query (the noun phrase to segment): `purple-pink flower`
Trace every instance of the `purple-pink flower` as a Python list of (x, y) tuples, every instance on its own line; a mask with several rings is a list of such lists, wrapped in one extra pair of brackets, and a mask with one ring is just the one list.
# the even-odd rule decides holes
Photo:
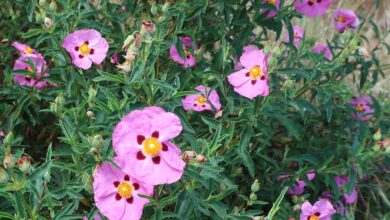
[(306, 201), (301, 205), (301, 209), (300, 220), (330, 220), (332, 219), (332, 215), (336, 213), (336, 211), (331, 203), (326, 199), (320, 199), (313, 205), (310, 204), (310, 202)]
[[(42, 55), (36, 55), (32, 53), (27, 55), (23, 55), (16, 60), (14, 66), (13, 70), (24, 70), (30, 72), (26, 75), (18, 74), (14, 75), (13, 80), (17, 83), (24, 86), (33, 87), (39, 89), (50, 86), (55, 86), (55, 84), (52, 84), (44, 80), (44, 78), (50, 76), (46, 71), (47, 66), (45, 61)], [(31, 62), (32, 66), (28, 63)]]
[(332, 2), (332, 0), (295, 0), (295, 10), (299, 13), (303, 14), (309, 17), (312, 17), (321, 16), (325, 14), (329, 6)]
[(148, 203), (148, 199), (140, 197), (139, 195), (144, 195), (151, 196), (153, 193), (153, 186), (148, 185), (116, 168), (107, 162), (104, 162), (97, 170), (93, 183), (94, 197), (96, 205), (100, 212), (108, 218), (119, 220), (132, 219), (136, 220), (141, 218), (144, 205)]
[(333, 19), (334, 21), (335, 27), (338, 32), (344, 32), (345, 30), (349, 30), (353, 31), (358, 27), (359, 23), (359, 19), (356, 15), (354, 11), (349, 9), (339, 9), (335, 11)]
[(234, 87), (234, 91), (247, 98), (252, 99), (258, 96), (268, 96), (269, 90), (267, 75), (267, 57), (264, 55), (263, 50), (254, 49), (243, 53), (243, 54), (240, 58), (240, 63), (244, 68), (228, 76), (228, 80), (230, 84)]
[[(180, 55), (175, 45), (172, 45), (169, 50), (170, 56), (174, 61), (182, 65), (184, 66), (182, 67), (188, 68), (193, 66), (196, 64), (196, 60), (192, 53), (191, 54), (192, 40), (190, 37), (186, 36), (183, 37), (179, 37), (179, 39), (182, 43), (183, 47), (183, 50), (185, 58), (183, 59)], [(195, 45), (193, 49), (196, 50), (199, 48)]]
[(41, 56), (43, 60), (43, 56), (34, 49), (27, 45), (22, 43), (17, 42), (13, 42), (12, 45), (14, 47), (18, 50), (21, 56), (25, 56), (34, 55)]
[[(263, 3), (267, 3), (272, 5), (276, 7), (278, 10), (280, 7), (280, 0), (263, 0)], [(264, 13), (268, 13), (267, 17), (270, 18), (270, 17), (274, 17), (277, 13), (278, 12), (272, 9), (262, 9), (263, 14)]]
[(316, 44), (312, 49), (313, 52), (318, 54), (322, 54), (329, 60), (333, 59), (332, 58), (332, 55), (329, 47), (327, 46), (329, 45), (323, 44)]
[[(304, 192), (306, 186), (307, 186), (306, 182), (302, 179), (301, 178), (297, 178), (293, 186), (288, 191), (289, 194), (294, 195), (302, 195)], [(309, 181), (311, 181), (315, 178), (316, 174), (315, 171), (310, 171), (306, 173), (306, 176)], [(283, 175), (279, 175), (277, 179), (279, 181), (283, 179), (288, 179), (292, 177), (292, 175), (290, 174), (285, 174)]]
[[(303, 38), (304, 30), (301, 26), (295, 25), (293, 27), (293, 37), (294, 37), (293, 41), (293, 45), (297, 47), (301, 42)], [(289, 43), (290, 42), (291, 42), (289, 37), (289, 33), (287, 32), (285, 36), (285, 42)]]
[(195, 94), (186, 96), (182, 101), (183, 108), (186, 110), (191, 110), (199, 112), (202, 111), (208, 110), (215, 111), (213, 110), (219, 111), (221, 108), (219, 97), (216, 91), (209, 88), (205, 88), (204, 86), (200, 85), (194, 88), (200, 92), (200, 94)]
[[(343, 193), (343, 197), (344, 197), (346, 203), (351, 204), (355, 203), (357, 200), (357, 192), (356, 187), (353, 187), (352, 192), (349, 194), (346, 192)], [(336, 176), (335, 179), (337, 186), (339, 190), (343, 191), (343, 187), (349, 183), (349, 177)]]
[(93, 63), (97, 64), (101, 64), (104, 60), (107, 54), (109, 47), (108, 43), (105, 38), (103, 38), (99, 32), (93, 29), (84, 29), (82, 30), (78, 30), (66, 36), (62, 45), (62, 47), (66, 49), (70, 55), (74, 64), (78, 67), (84, 69), (89, 69)]
[(350, 103), (350, 104), (354, 106), (355, 110), (355, 112), (351, 114), (353, 118), (361, 120), (366, 121), (373, 117), (374, 110), (372, 107), (372, 101), (370, 97), (368, 96), (365, 96), (361, 97), (357, 97), (351, 100)]
[[(241, 64), (238, 58), (237, 57), (233, 57), (234, 69), (235, 70), (240, 70), (244, 68)], [(248, 45), (243, 47), (243, 53), (247, 53), (254, 50), (257, 50), (257, 47), (254, 45)]]
[(117, 156), (114, 160), (123, 170), (123, 171), (147, 184), (154, 185), (177, 182), (180, 179), (184, 171), (185, 163), (181, 158), (181, 150), (169, 140), (179, 135), (182, 130), (182, 126), (179, 118), (174, 114), (169, 112), (165, 112), (161, 107), (147, 107), (142, 110), (134, 110), (124, 117), (115, 127), (112, 137), (113, 146)]

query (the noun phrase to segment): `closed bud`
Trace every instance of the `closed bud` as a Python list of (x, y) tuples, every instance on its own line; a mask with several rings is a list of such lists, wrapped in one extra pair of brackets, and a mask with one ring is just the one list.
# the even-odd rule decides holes
[(251, 190), (252, 192), (256, 192), (259, 191), (260, 187), (260, 185), (258, 181), (258, 179), (256, 179), (251, 186)]
[(10, 150), (8, 150), (10, 149), (6, 150), (6, 155), (3, 162), (3, 166), (7, 169), (8, 168), (13, 168), (15, 165), (15, 159), (12, 154)]
[(38, 12), (35, 12), (35, 19), (37, 23), (41, 23), (45, 21), (44, 20), (45, 15)]
[(28, 156), (24, 156), (18, 160), (18, 166), (19, 170), (25, 174), (30, 172), (31, 170), (31, 162), (29, 157)]
[(196, 156), (196, 152), (194, 151), (185, 151), (182, 156), (182, 159), (187, 162)]
[(39, 5), (45, 7), (47, 4), (46, 0), (39, 0)]
[(44, 24), (47, 29), (50, 29), (52, 27), (53, 23), (51, 19), (47, 17), (45, 17), (44, 20)]
[(49, 10), (54, 11), (58, 10), (57, 9), (57, 5), (55, 1), (53, 0), (52, 0), (50, 4), (49, 5)]
[(12, 131), (8, 133), (5, 137), (3, 141), (4, 145), (6, 145), (8, 147), (12, 144), (13, 138), (13, 133)]
[(373, 138), (375, 141), (378, 141), (382, 138), (381, 129), (379, 129), (374, 133)]
[(377, 143), (373, 146), (373, 150), (376, 151), (380, 151), (381, 147), (380, 144)]
[(1, 167), (0, 168), (0, 183), (4, 183), (8, 182), (9, 178), (7, 171)]
[(63, 105), (65, 100), (64, 101), (64, 97), (62, 93), (61, 93), (55, 98), (55, 102), (58, 106), (62, 106)]
[(87, 111), (87, 115), (89, 119), (94, 120), (96, 120), (96, 118), (93, 112), (91, 111)]
[(104, 140), (102, 136), (99, 134), (100, 135), (95, 135), (92, 139), (92, 147), (98, 149), (99, 149), (103, 148), (104, 144)]
[(151, 13), (152, 15), (156, 15), (157, 13), (157, 7), (154, 3), (151, 8)]
[(250, 199), (249, 197), (250, 201), (256, 201), (258, 197), (257, 196), (256, 194), (252, 192), (250, 195)]
[(386, 147), (388, 148), (385, 148), (385, 153), (390, 154), (390, 147)]
[(166, 13), (167, 15), (170, 8), (170, 5), (168, 1), (162, 6), (162, 13), (166, 15)]
[(198, 154), (196, 157), (196, 161), (199, 163), (204, 163), (206, 160), (205, 156), (201, 154)]

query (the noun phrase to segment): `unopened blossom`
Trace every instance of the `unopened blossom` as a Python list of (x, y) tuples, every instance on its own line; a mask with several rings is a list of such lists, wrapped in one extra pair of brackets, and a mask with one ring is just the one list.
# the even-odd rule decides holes
[(228, 76), (228, 81), (233, 87), (236, 92), (245, 97), (252, 99), (258, 96), (268, 96), (269, 92), (267, 72), (267, 58), (264, 54), (262, 50), (255, 49), (248, 52), (244, 52), (240, 59), (240, 63), (244, 68)]
[(311, 206), (310, 202), (306, 201), (301, 205), (301, 209), (300, 220), (331, 220), (333, 215), (337, 212), (336, 211), (331, 203), (326, 199), (321, 199), (312, 205)]
[[(348, 193), (344, 191), (343, 196), (345, 200), (346, 203), (351, 204), (355, 203), (357, 200), (357, 196), (358, 196), (357, 192), (356, 187), (353, 187), (352, 191), (349, 195)], [(335, 179), (337, 185), (339, 190), (343, 191), (343, 187), (347, 185), (349, 182), (349, 177), (336, 176)]]
[(181, 151), (176, 145), (171, 142), (171, 139), (179, 135), (182, 130), (182, 125), (179, 118), (174, 114), (166, 111), (159, 107), (147, 107), (142, 110), (135, 110), (126, 115), (115, 127), (112, 137), (112, 141), (113, 147), (117, 155), (115, 159), (116, 163), (127, 173), (132, 176), (147, 184), (154, 185), (177, 182), (180, 179), (184, 171), (185, 163), (180, 157)]
[(80, 68), (85, 69), (89, 69), (93, 63), (97, 64), (101, 64), (104, 60), (107, 54), (109, 47), (108, 43), (105, 38), (103, 38), (99, 32), (93, 29), (81, 29), (83, 30), (78, 30), (66, 36), (62, 45), (62, 47), (66, 49), (70, 55), (72, 59), (73, 64)]
[(351, 100), (350, 103), (354, 107), (355, 111), (352, 115), (353, 118), (358, 119), (364, 121), (366, 121), (373, 117), (374, 110), (372, 106), (372, 99), (368, 96), (365, 96), (361, 97), (357, 97)]
[(312, 52), (319, 54), (323, 54), (328, 60), (331, 60), (332, 59), (332, 55), (329, 47), (327, 46), (329, 45), (323, 44), (317, 44), (312, 48)]
[(101, 213), (109, 219), (116, 220), (129, 220), (127, 219), (137, 220), (141, 218), (143, 210), (143, 208), (149, 201), (148, 199), (140, 197), (140, 195), (152, 196), (153, 192), (153, 186), (148, 185), (137, 179), (125, 173), (119, 169), (114, 167), (109, 162), (105, 162), (97, 169), (93, 184), (94, 198), (97, 207)]
[[(280, 7), (280, 0), (263, 0), (263, 4), (264, 3), (270, 4), (276, 7), (276, 9), (279, 9)], [(270, 18), (270, 17), (274, 17), (277, 13), (277, 11), (272, 9), (263, 9), (262, 12), (264, 13), (268, 13), (267, 17)]]
[(18, 166), (19, 170), (23, 172), (24, 173), (29, 173), (31, 169), (31, 162), (29, 157), (27, 156), (23, 156), (23, 157), (19, 159), (17, 163), (18, 163)]
[(332, 0), (295, 0), (295, 9), (298, 13), (303, 14), (309, 17), (312, 17), (321, 16), (325, 14), (329, 6), (332, 2)]
[(338, 32), (343, 32), (347, 30), (354, 31), (358, 27), (359, 23), (359, 19), (356, 15), (354, 11), (349, 9), (339, 9), (335, 11), (333, 18), (335, 27)]
[[(297, 178), (293, 185), (288, 191), (289, 194), (294, 195), (302, 195), (307, 185), (305, 181), (303, 179), (299, 178)], [(312, 181), (315, 177), (316, 175), (315, 171), (310, 171), (306, 173), (306, 176), (308, 181)], [(282, 175), (279, 175), (277, 179), (279, 181), (283, 179), (289, 179), (293, 176), (290, 174), (286, 174)]]
[[(293, 45), (296, 47), (300, 44), (303, 38), (304, 33), (304, 29), (300, 26), (297, 25), (293, 26), (293, 37), (294, 37), (293, 41)], [(285, 42), (287, 42), (287, 43), (291, 42), (289, 37), (289, 33), (287, 32), (285, 36)]]
[[(196, 60), (194, 55), (193, 55), (191, 51), (192, 49), (192, 40), (190, 37), (186, 36), (182, 37), (179, 37), (179, 40), (182, 42), (184, 55), (186, 57), (182, 58), (180, 55), (176, 47), (176, 45), (172, 45), (169, 50), (170, 56), (172, 59), (174, 61), (182, 65), (183, 65), (184, 68), (188, 68), (193, 66), (196, 64)], [(193, 49), (198, 51), (198, 47), (195, 45)]]
[[(46, 72), (47, 68), (46, 63), (44, 59), (41, 55), (30, 54), (28, 55), (23, 55), (16, 60), (14, 66), (13, 70), (24, 70), (30, 72), (26, 75), (18, 74), (14, 75), (13, 80), (17, 83), (23, 86), (34, 87), (38, 89), (42, 89), (44, 87), (55, 86), (55, 84), (52, 84), (44, 80), (44, 78), (50, 75)], [(31, 62), (32, 66), (28, 63)]]
[(215, 110), (219, 111), (221, 109), (221, 105), (219, 99), (219, 97), (216, 91), (209, 88), (205, 88), (204, 86), (200, 85), (194, 88), (201, 93), (186, 96), (185, 98), (181, 100), (182, 102), (183, 108), (186, 110), (191, 110), (199, 112), (201, 111), (210, 110)]

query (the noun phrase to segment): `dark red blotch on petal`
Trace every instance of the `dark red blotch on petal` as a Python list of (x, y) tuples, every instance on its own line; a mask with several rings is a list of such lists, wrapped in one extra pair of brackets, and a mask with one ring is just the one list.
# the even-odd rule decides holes
[(159, 156), (155, 156), (157, 157), (153, 157), (152, 160), (154, 164), (159, 164), (161, 161), (161, 157)]
[(256, 80), (252, 80), (251, 83), (253, 86), (256, 82)]
[(129, 197), (131, 198), (126, 199), (127, 203), (132, 204), (134, 199), (132, 198), (134, 197)]
[(164, 151), (168, 151), (168, 146), (164, 143), (162, 143), (162, 150)]
[(119, 181), (116, 181), (113, 183), (115, 187), (118, 187), (120, 183)]
[(152, 134), (152, 137), (157, 138), (159, 138), (159, 132), (158, 131), (154, 131)]
[(136, 156), (138, 160), (144, 160), (145, 158), (145, 157), (141, 151), (139, 151)]
[(130, 181), (130, 177), (127, 175), (125, 175), (124, 178), (125, 181)]
[(138, 183), (135, 183), (133, 184), (134, 190), (138, 190), (140, 186)]
[(118, 202), (121, 198), (121, 197), (119, 193), (118, 192), (115, 196), (115, 198)]
[(137, 138), (137, 142), (140, 146), (142, 144), (145, 139), (145, 137), (141, 135), (138, 135)]

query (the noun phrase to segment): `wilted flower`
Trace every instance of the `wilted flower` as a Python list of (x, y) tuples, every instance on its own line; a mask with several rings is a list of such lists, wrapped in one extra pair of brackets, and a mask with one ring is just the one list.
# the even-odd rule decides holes
[(329, 6), (332, 2), (332, 0), (295, 0), (295, 10), (299, 13), (303, 14), (309, 17), (312, 17), (321, 16), (326, 13), (327, 10)]
[[(351, 204), (355, 203), (357, 200), (357, 191), (355, 187), (351, 190), (353, 191), (349, 194), (345, 192), (343, 194), (344, 198), (346, 203)], [(347, 185), (349, 182), (349, 177), (345, 177), (337, 176), (336, 175), (335, 180), (339, 190), (342, 190), (343, 186)]]
[(13, 168), (15, 165), (15, 159), (12, 154), (10, 149), (8, 149), (7, 148), (5, 157), (3, 161), (3, 165), (6, 169), (9, 168)]
[(340, 9), (336, 10), (333, 18), (334, 20), (335, 27), (338, 32), (344, 32), (345, 30), (349, 30), (353, 31), (358, 27), (359, 23), (359, 18), (358, 18), (353, 10), (345, 9)]
[[(297, 25), (293, 26), (293, 33), (294, 31), (293, 35), (294, 39), (293, 40), (293, 45), (297, 47), (301, 42), (303, 38), (304, 31), (303, 28)], [(285, 36), (285, 42), (290, 43), (288, 42), (292, 42), (291, 41), (289, 37), (289, 33), (287, 32)]]
[(336, 213), (336, 211), (331, 203), (326, 199), (320, 199), (313, 205), (312, 205), (307, 201), (306, 201), (301, 205), (301, 209), (300, 220), (331, 220), (332, 218), (331, 216)]
[(96, 120), (95, 114), (91, 111), (87, 111), (87, 115), (89, 119), (94, 120)]
[[(272, 5), (276, 7), (278, 10), (280, 7), (280, 0), (263, 0), (263, 3), (267, 3)], [(267, 17), (270, 18), (270, 17), (274, 17), (277, 13), (277, 11), (270, 9), (263, 9), (262, 12), (264, 13), (268, 13)]]
[(331, 60), (332, 59), (332, 55), (329, 47), (327, 46), (329, 45), (323, 44), (317, 44), (312, 48), (312, 52), (319, 54), (323, 54), (328, 60)]
[(53, 24), (52, 20), (50, 18), (46, 17), (44, 19), (44, 24), (47, 29), (51, 28)]
[[(191, 50), (192, 44), (192, 40), (190, 37), (186, 36), (182, 37), (179, 37), (179, 40), (182, 42), (184, 55), (185, 56), (184, 59), (181, 57), (176, 47), (176, 45), (172, 45), (170, 48), (169, 53), (170, 53), (170, 57), (176, 62), (183, 65), (183, 67), (188, 68), (193, 66), (196, 64), (196, 60), (190, 50)], [(198, 48), (195, 44), (194, 49), (194, 50), (198, 50)]]
[(230, 84), (234, 87), (234, 91), (247, 98), (252, 99), (258, 96), (268, 96), (269, 92), (268, 82), (267, 75), (267, 59), (262, 50), (256, 50), (258, 49), (247, 52), (244, 52), (240, 59), (240, 63), (243, 65), (244, 69), (238, 71), (228, 76), (228, 80)]
[(373, 117), (374, 110), (372, 107), (372, 99), (368, 96), (364, 96), (362, 97), (357, 97), (351, 100), (350, 103), (351, 104), (353, 105), (356, 111), (352, 115), (352, 117), (357, 119), (365, 121), (368, 120)]
[(204, 86), (200, 85), (194, 88), (199, 91), (200, 91), (200, 94), (195, 94), (186, 96), (185, 98), (181, 100), (182, 102), (183, 108), (186, 110), (191, 110), (199, 112), (201, 111), (210, 110), (215, 110), (219, 111), (221, 109), (221, 105), (219, 99), (219, 97), (216, 91), (209, 88), (205, 88)]
[(101, 64), (104, 60), (107, 54), (109, 47), (107, 41), (103, 38), (99, 32), (93, 29), (84, 29), (82, 30), (78, 30), (66, 36), (62, 45), (62, 47), (66, 49), (69, 53), (72, 58), (74, 65), (83, 69), (89, 69), (93, 63), (97, 64)]
[(197, 156), (195, 155), (197, 155), (195, 151), (185, 151), (183, 154), (182, 159), (187, 162), (193, 158)]
[(29, 173), (31, 169), (31, 162), (29, 157), (28, 156), (24, 156), (18, 160), (18, 167), (21, 172), (25, 173)]
[(148, 199), (140, 197), (139, 194), (150, 196), (153, 194), (153, 186), (145, 184), (142, 182), (114, 167), (107, 162), (102, 164), (102, 166), (98, 168), (93, 184), (95, 202), (97, 207), (103, 215), (110, 219), (131, 219), (137, 220), (141, 218), (144, 205), (148, 203)]
[(169, 140), (179, 135), (182, 130), (182, 126), (179, 118), (174, 114), (169, 112), (165, 112), (161, 107), (147, 107), (142, 110), (134, 110), (124, 117), (115, 127), (112, 137), (112, 143), (115, 151), (118, 156), (115, 159), (116, 163), (128, 174), (150, 185), (155, 185), (175, 182), (180, 179), (184, 171), (185, 163), (180, 157), (181, 152), (179, 148)]
[(202, 163), (206, 162), (206, 159), (204, 155), (200, 154), (199, 154), (197, 155), (196, 156), (196, 160), (198, 163)]

